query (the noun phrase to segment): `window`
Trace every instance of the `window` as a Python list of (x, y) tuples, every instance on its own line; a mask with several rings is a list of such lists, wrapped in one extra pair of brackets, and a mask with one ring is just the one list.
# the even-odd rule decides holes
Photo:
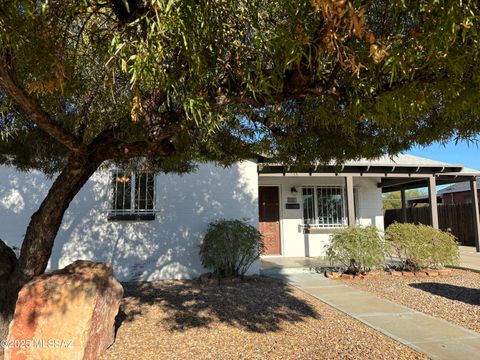
[[(314, 187), (302, 187), (303, 207), (303, 212), (304, 224), (316, 227), (328, 228), (335, 227), (342, 227), (348, 225), (347, 214), (346, 195), (344, 187), (338, 186), (326, 186)], [(355, 213), (358, 213), (356, 208), (358, 203), (357, 199), (358, 195), (357, 189), (354, 189), (354, 193)]]
[(154, 220), (155, 216), (155, 177), (154, 173), (148, 172), (126, 172), (119, 170), (111, 171), (109, 207), (108, 216), (108, 220)]

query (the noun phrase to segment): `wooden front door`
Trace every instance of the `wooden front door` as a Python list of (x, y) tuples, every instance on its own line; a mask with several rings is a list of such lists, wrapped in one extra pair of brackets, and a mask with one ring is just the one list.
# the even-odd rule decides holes
[(263, 237), (265, 246), (264, 255), (280, 255), (281, 253), (280, 241), (279, 210), (279, 191), (278, 187), (268, 186), (259, 186), (259, 229)]

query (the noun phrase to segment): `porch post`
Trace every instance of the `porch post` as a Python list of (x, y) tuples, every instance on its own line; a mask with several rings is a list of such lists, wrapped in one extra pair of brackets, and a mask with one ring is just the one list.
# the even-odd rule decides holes
[(405, 189), (401, 189), (401, 197), (402, 215), (402, 222), (405, 223), (407, 222), (407, 211), (406, 196)]
[(477, 187), (476, 179), (475, 177), (470, 180), (470, 187), (472, 199), (473, 212), (474, 228), (474, 234), (476, 250), (478, 252), (480, 252), (480, 220), (479, 207)]
[(437, 202), (436, 181), (436, 179), (434, 175), (428, 178), (428, 190), (430, 207), (431, 219), (431, 224), (433, 228), (438, 229), (439, 227), (438, 213)]
[(348, 225), (351, 227), (355, 226), (355, 213), (354, 196), (353, 177), (352, 175), (349, 175), (345, 176), (346, 195), (347, 205), (347, 211)]

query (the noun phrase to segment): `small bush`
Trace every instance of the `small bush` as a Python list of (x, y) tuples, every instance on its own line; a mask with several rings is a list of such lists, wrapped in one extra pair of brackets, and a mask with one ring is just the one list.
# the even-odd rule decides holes
[(369, 226), (367, 227), (350, 227), (335, 231), (330, 238), (330, 243), (327, 247), (326, 256), (332, 265), (342, 264), (347, 273), (354, 274), (362, 273), (368, 271), (377, 266), (383, 265), (385, 258), (384, 243), (383, 239), (379, 236), (376, 226)]
[(254, 261), (258, 259), (264, 248), (262, 236), (256, 228), (239, 220), (221, 220), (210, 223), (206, 234), (200, 247), (200, 255), (203, 266), (212, 270), (215, 276), (220, 277), (243, 276)]
[(440, 268), (446, 265), (457, 265), (459, 260), (459, 251), (455, 236), (450, 233), (435, 229), (431, 226), (410, 224), (394, 223), (387, 228), (385, 234), (385, 238), (388, 245), (390, 254), (396, 256), (400, 259), (402, 268), (411, 271), (417, 271), (424, 268)]

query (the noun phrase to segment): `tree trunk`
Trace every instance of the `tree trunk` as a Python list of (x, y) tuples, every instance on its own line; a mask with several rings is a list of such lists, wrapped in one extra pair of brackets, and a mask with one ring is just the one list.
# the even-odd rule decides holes
[(8, 280), (2, 284), (4, 288), (0, 290), (0, 340), (5, 339), (8, 332), (8, 325), (13, 315), (18, 292), (24, 284), (45, 271), (51, 254), (55, 238), (62, 221), (64, 214), (70, 203), (83, 186), (104, 160), (95, 154), (87, 155), (82, 153), (72, 155), (63, 170), (56, 179), (38, 210), (32, 215), (22, 245), (19, 260)]

